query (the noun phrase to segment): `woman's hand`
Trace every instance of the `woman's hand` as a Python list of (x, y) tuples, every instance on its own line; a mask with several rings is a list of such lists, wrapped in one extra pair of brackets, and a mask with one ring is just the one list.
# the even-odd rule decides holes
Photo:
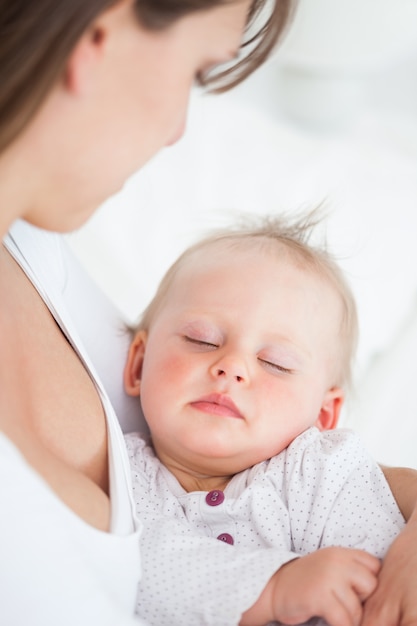
[(365, 603), (362, 626), (417, 626), (417, 471), (404, 468), (382, 468), (401, 510), (408, 522), (406, 527), (393, 543), (387, 553), (381, 569), (377, 588)]
[(271, 579), (256, 604), (244, 614), (239, 626), (261, 626), (271, 621), (277, 621), (287, 624), (296, 624), (303, 623), (316, 616), (322, 618), (331, 626), (360, 626), (362, 617), (362, 604), (376, 588), (380, 563), (378, 559), (364, 551), (335, 547), (328, 547), (291, 561), (281, 567)]

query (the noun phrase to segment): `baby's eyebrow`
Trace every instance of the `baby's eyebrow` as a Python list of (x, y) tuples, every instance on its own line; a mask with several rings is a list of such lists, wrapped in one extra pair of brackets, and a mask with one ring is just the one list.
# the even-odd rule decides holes
[(270, 335), (267, 342), (265, 343), (264, 350), (269, 350), (279, 357), (281, 356), (293, 359), (300, 365), (305, 358), (310, 359), (312, 358), (311, 352), (302, 346), (297, 342), (286, 336), (279, 334), (277, 335)]
[(180, 327), (181, 332), (207, 333), (216, 334), (221, 335), (220, 331), (214, 322), (208, 320), (200, 317), (194, 319), (188, 320), (181, 324)]

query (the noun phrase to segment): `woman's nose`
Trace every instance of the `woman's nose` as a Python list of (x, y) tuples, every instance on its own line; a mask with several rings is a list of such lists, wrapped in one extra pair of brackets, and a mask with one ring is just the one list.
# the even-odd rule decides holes
[(217, 379), (221, 378), (228, 381), (235, 381), (241, 383), (247, 381), (249, 377), (247, 367), (243, 359), (239, 357), (229, 356), (218, 360), (211, 366), (211, 375)]

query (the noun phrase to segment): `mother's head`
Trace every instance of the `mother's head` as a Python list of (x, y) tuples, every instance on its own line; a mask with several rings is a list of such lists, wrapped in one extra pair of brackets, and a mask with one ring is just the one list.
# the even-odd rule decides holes
[[(9, 166), (18, 154), (20, 166), (37, 173), (37, 184), (32, 184), (33, 207), (21, 216), (42, 226), (61, 229), (77, 226), (109, 195), (117, 190), (128, 176), (140, 167), (163, 146), (174, 142), (183, 132), (190, 89), (196, 82), (218, 91), (225, 90), (241, 81), (265, 60), (285, 27), (293, 4), (292, 0), (276, 0), (273, 6), (266, 0), (70, 0), (1, 0), (0, 20), (0, 149)], [(63, 206), (66, 197), (72, 205), (72, 219), (64, 220), (56, 219), (49, 222), (48, 215), (53, 204)], [(36, 198), (41, 189), (45, 191), (42, 198), (42, 208)], [(29, 190), (32, 180), (25, 174)]]

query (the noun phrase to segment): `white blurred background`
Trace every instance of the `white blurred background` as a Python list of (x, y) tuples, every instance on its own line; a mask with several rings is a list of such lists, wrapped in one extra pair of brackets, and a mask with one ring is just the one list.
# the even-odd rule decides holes
[(355, 373), (355, 389), (341, 422), (361, 433), (373, 454), (380, 462), (417, 467), (417, 0), (299, 0), (298, 12), (287, 37), (269, 62), (242, 85), (224, 96), (192, 94), (187, 135), (175, 146), (165, 150), (128, 182), (122, 192), (108, 201), (83, 229), (68, 238), (77, 255), (130, 322), (134, 320), (149, 301), (163, 273), (183, 248), (208, 230), (230, 222), (236, 212), (265, 213), (306, 209), (326, 199), (328, 218), (326, 222), (327, 242), (347, 273), (358, 300), (361, 337)]

